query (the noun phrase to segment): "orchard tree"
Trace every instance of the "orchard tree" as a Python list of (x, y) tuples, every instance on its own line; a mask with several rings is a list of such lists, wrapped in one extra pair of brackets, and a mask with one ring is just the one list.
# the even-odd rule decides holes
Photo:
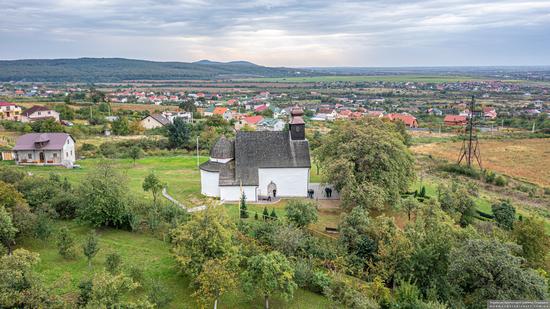
[(82, 247), (84, 255), (87, 257), (88, 262), (88, 266), (91, 267), (91, 262), (92, 258), (96, 255), (99, 250), (99, 246), (97, 234), (96, 234), (95, 230), (91, 230), (88, 235)]
[(143, 190), (147, 192), (151, 192), (151, 193), (153, 197), (153, 203), (156, 208), (159, 193), (161, 193), (163, 188), (164, 188), (164, 185), (160, 180), (154, 173), (155, 172), (151, 171), (148, 176), (146, 176), (142, 185)]
[(316, 205), (312, 202), (301, 200), (289, 200), (285, 208), (287, 215), (288, 220), (293, 223), (300, 228), (307, 227), (309, 224), (317, 222), (318, 216)]
[(222, 259), (216, 259), (208, 260), (203, 266), (203, 268), (199, 275), (195, 278), (194, 282), (197, 288), (193, 295), (202, 307), (207, 307), (214, 300), (214, 308), (216, 309), (218, 305), (220, 297), (227, 292), (235, 289), (238, 283), (237, 276), (236, 266), (235, 262), (227, 258)]
[(244, 288), (252, 294), (256, 293), (264, 296), (265, 304), (265, 308), (269, 309), (269, 297), (276, 294), (286, 300), (292, 299), (294, 291), (298, 288), (294, 280), (294, 270), (289, 262), (284, 255), (276, 251), (272, 251), (266, 254), (261, 254), (250, 257), (247, 262), (247, 267), (243, 274)]
[(191, 136), (191, 126), (182, 119), (178, 117), (179, 118), (175, 118), (173, 123), (167, 126), (167, 132), (168, 136), (169, 144), (171, 148), (180, 148), (180, 149), (188, 147)]
[(496, 240), (473, 239), (465, 241), (461, 246), (452, 249), (450, 255), (451, 259), (448, 270), (448, 277), (451, 284), (461, 297), (465, 305), (469, 307), (481, 308), (480, 304), (485, 304), (487, 300), (508, 300), (512, 299), (531, 300), (542, 300), (546, 298), (548, 288), (544, 278), (531, 269), (522, 267), (523, 258), (515, 256), (510, 245), (501, 243)]
[(174, 229), (172, 233), (173, 250), (176, 261), (183, 272), (194, 278), (198, 276), (203, 268), (203, 266), (208, 260), (215, 259), (221, 259), (235, 255), (237, 251), (236, 247), (233, 242), (232, 235), (235, 228), (233, 224), (225, 212), (223, 207), (208, 206), (206, 210), (195, 214), (190, 221)]
[(523, 217), (523, 219), (514, 223), (513, 236), (516, 243), (520, 245), (522, 249), (521, 252), (521, 256), (527, 260), (528, 265), (534, 268), (544, 267), (543, 266), (550, 247), (550, 238), (546, 233), (544, 220), (536, 217)]
[(112, 122), (112, 126), (113, 134), (118, 135), (129, 135), (130, 133), (130, 125), (127, 117), (121, 115), (118, 119)]
[(133, 159), (133, 164), (135, 167), (136, 161), (136, 160), (141, 158), (144, 154), (143, 150), (139, 147), (138, 146), (134, 146), (132, 147), (131, 147), (128, 153), (129, 157), (132, 159)]
[(113, 275), (107, 272), (101, 272), (94, 275), (92, 282), (92, 286), (89, 295), (88, 303), (86, 308), (152, 308), (152, 304), (147, 301), (148, 300), (139, 299), (132, 301), (127, 300), (129, 297), (140, 285), (122, 273), (120, 274)]
[(411, 219), (411, 214), (418, 209), (420, 204), (416, 198), (412, 197), (408, 197), (402, 201), (402, 207), (407, 213), (409, 222)]
[(59, 231), (57, 238), (57, 245), (59, 254), (63, 257), (67, 259), (70, 259), (76, 257), (75, 243), (73, 237), (70, 233), (67, 227), (62, 227)]
[(1, 204), (0, 207), (0, 240), (1, 244), (7, 248), (9, 253), (11, 254), (11, 247), (15, 239), (16, 234), (18, 231), (13, 225), (11, 216)]
[(16, 237), (21, 235), (28, 234), (33, 230), (33, 223), (35, 220), (35, 215), (31, 212), (30, 208), (22, 194), (16, 189), (14, 185), (0, 181), (0, 206), (4, 207), (11, 217), (11, 221), (13, 225), (18, 231)]
[(504, 229), (508, 230), (512, 230), (516, 217), (516, 211), (509, 200), (505, 201), (498, 203), (492, 205), (492, 211), (498, 226)]
[(361, 121), (347, 122), (337, 122), (334, 129), (324, 136), (321, 145), (314, 151), (320, 162), (325, 181), (334, 185), (336, 190), (341, 193), (342, 201), (345, 207), (363, 206), (369, 208), (380, 208), (387, 204), (392, 204), (400, 198), (400, 193), (407, 191), (415, 177), (414, 168), (414, 159), (404, 142), (404, 138), (392, 123), (385, 123), (378, 119), (366, 119)]

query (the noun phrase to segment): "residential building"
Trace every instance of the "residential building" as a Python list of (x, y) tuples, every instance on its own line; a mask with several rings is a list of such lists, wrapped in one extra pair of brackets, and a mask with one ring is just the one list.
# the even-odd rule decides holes
[(22, 109), (18, 106), (13, 103), (4, 102), (0, 102), (0, 120), (4, 120), (19, 121), (21, 120), (21, 113)]
[(44, 106), (38, 106), (36, 105), (22, 112), (21, 117), (21, 122), (31, 122), (48, 119), (53, 119), (58, 122), (60, 121), (60, 117), (59, 113), (54, 110)]
[(165, 126), (169, 124), (170, 124), (170, 120), (161, 114), (153, 114), (143, 118), (140, 122), (141, 126), (145, 129), (148, 130), (157, 128)]
[(468, 123), (468, 119), (466, 116), (462, 115), (446, 115), (444, 118), (444, 124), (447, 126), (463, 126), (467, 124)]
[(21, 136), (17, 139), (15, 147), (12, 149), (15, 154), (15, 160), (17, 164), (40, 165), (61, 165), (67, 167), (72, 167), (76, 159), (75, 144), (75, 140), (69, 134), (63, 133), (29, 133)]

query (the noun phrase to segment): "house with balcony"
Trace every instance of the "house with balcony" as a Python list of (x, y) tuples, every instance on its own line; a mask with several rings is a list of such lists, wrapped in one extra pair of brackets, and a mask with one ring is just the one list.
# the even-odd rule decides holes
[(58, 165), (68, 167), (72, 167), (76, 161), (75, 142), (74, 138), (70, 135), (66, 133), (30, 133), (21, 136), (17, 139), (15, 147), (12, 150), (15, 155), (15, 162), (19, 165)]

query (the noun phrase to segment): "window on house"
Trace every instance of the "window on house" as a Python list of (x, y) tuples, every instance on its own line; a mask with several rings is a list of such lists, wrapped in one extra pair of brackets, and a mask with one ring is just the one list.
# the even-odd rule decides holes
[(50, 110), (49, 112), (48, 110), (48, 114), (51, 114)]
[(41, 114), (41, 112), (38, 112), (39, 117)]
[(28, 153), (27, 157), (28, 155), (28, 159), (32, 159), (32, 154), (30, 153)]
[(69, 156), (67, 151), (66, 153), (66, 157), (68, 157)]
[(70, 153), (72, 157), (73, 154), (73, 151), (71, 149)]
[(57, 153), (53, 153), (53, 158), (57, 158)]

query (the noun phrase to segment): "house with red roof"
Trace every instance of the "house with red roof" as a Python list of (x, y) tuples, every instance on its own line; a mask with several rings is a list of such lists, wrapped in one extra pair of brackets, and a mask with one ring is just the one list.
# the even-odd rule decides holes
[(384, 111), (368, 111), (366, 115), (369, 117), (380, 118), (382, 118), (384, 115)]
[(494, 119), (497, 117), (497, 113), (495, 109), (496, 108), (490, 107), (484, 107), (483, 110), (483, 114), (484, 118), (489, 119)]
[(444, 124), (447, 126), (463, 126), (467, 124), (468, 120), (466, 116), (460, 115), (446, 115), (444, 118)]
[(337, 117), (338, 118), (350, 118), (350, 117), (352, 113), (352, 111), (350, 110), (343, 110), (341, 111), (340, 111)]
[(384, 116), (392, 121), (399, 120), (403, 122), (407, 127), (412, 128), (417, 128), (418, 126), (417, 118), (409, 114), (402, 114), (392, 113), (394, 114), (389, 114)]
[(219, 115), (224, 119), (227, 121), (231, 120), (233, 118), (232, 115), (232, 111), (230, 110), (226, 107), (222, 107), (218, 106), (219, 107), (215, 107), (212, 113), (214, 115)]
[(268, 109), (269, 107), (268, 105), (264, 104), (260, 105), (254, 107), (254, 111), (257, 113), (260, 113)]
[(22, 111), (21, 107), (20, 107), (13, 103), (5, 102), (0, 102), (0, 120), (4, 120), (19, 121), (21, 120), (21, 111)]
[(240, 119), (236, 122), (235, 123), (234, 128), (235, 126), (235, 130), (240, 130), (244, 127), (246, 126), (255, 129), (258, 123), (262, 121), (265, 117), (257, 115), (255, 116), (245, 116)]

